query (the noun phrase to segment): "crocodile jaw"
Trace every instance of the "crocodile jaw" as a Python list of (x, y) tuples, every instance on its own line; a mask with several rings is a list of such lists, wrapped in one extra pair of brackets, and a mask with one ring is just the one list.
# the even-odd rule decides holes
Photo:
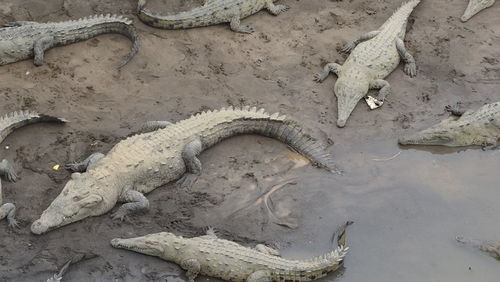
[(337, 97), (338, 111), (338, 115), (337, 126), (341, 128), (345, 127), (345, 125), (350, 115), (358, 103), (367, 93), (369, 88), (369, 84), (361, 81), (349, 82), (349, 79), (340, 77), (337, 81), (335, 85), (334, 91)]
[(467, 21), (482, 10), (492, 6), (495, 2), (495, 0), (470, 0), (469, 4), (462, 17), (461, 18), (462, 22), (466, 22)]
[(160, 238), (161, 233), (157, 234), (152, 234), (140, 237), (125, 239), (116, 238), (111, 240), (111, 245), (115, 248), (119, 248), (128, 250), (152, 256), (163, 257), (165, 252), (164, 245), (163, 247), (164, 241)]

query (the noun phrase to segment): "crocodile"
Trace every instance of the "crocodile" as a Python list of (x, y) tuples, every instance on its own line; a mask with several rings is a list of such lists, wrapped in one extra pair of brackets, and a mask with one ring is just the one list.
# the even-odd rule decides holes
[(200, 27), (224, 23), (230, 23), (231, 30), (242, 33), (253, 33), (253, 28), (241, 24), (240, 20), (256, 13), (263, 9), (267, 9), (272, 15), (278, 15), (290, 8), (285, 5), (274, 5), (275, 0), (206, 0), (204, 5), (191, 10), (172, 15), (162, 15), (152, 12), (145, 8), (146, 0), (138, 0), (138, 16), (141, 21), (148, 25), (159, 28), (168, 29), (178, 29)]
[(241, 134), (259, 134), (280, 140), (311, 160), (311, 162), (332, 172), (339, 173), (333, 162), (331, 155), (325, 151), (323, 147), (310, 136), (304, 133), (296, 123), (277, 113), (271, 115), (260, 109), (247, 107), (239, 108), (230, 107), (219, 110), (202, 112), (174, 124), (165, 123), (165, 127), (152, 132), (138, 134), (127, 138), (117, 144), (103, 157), (86, 162), (87, 169), (84, 173), (74, 172), (62, 191), (31, 227), (31, 231), (36, 234), (41, 234), (53, 229), (90, 217), (105, 214), (113, 208), (117, 202), (126, 202), (112, 215), (114, 219), (122, 219), (130, 213), (148, 210), (149, 202), (144, 195), (160, 186), (178, 179), (177, 184), (183, 187), (189, 187), (201, 173), (201, 163), (197, 156), (204, 150), (226, 138)]
[(390, 84), (384, 78), (397, 68), (401, 59), (405, 62), (404, 72), (411, 77), (416, 76), (416, 66), (414, 57), (408, 52), (403, 41), (405, 36), (407, 23), (409, 16), (421, 0), (410, 0), (401, 6), (379, 29), (365, 34), (345, 46), (341, 51), (351, 53), (344, 64), (328, 63), (324, 68), (322, 72), (315, 75), (314, 80), (318, 82), (324, 81), (330, 73), (336, 74), (338, 78), (335, 84), (334, 91), (337, 97), (338, 109), (337, 127), (344, 127), (350, 115), (360, 99), (367, 95), (369, 89), (380, 89), (378, 97), (366, 96), (368, 104), (373, 104), (372, 109), (376, 108), (381, 106), (386, 96), (390, 94)]
[(468, 5), (462, 17), (461, 16), (461, 21), (464, 22), (468, 21), (468, 20), (481, 11), (494, 5), (496, 1), (497, 0), (470, 0)]
[[(442, 121), (438, 124), (409, 136), (403, 137), (399, 139), (399, 143), (403, 145), (438, 145), (454, 147), (478, 145), (476, 146), (496, 146), (500, 140), (500, 102), (485, 105), (475, 111), (469, 110), (462, 114), (460, 118), (450, 117)], [(455, 114), (460, 114), (460, 112), (455, 112)]]
[(349, 248), (342, 245), (327, 254), (307, 260), (293, 260), (281, 258), (279, 252), (264, 245), (258, 245), (254, 248), (248, 248), (234, 242), (218, 238), (210, 229), (205, 236), (186, 238), (168, 232), (164, 232), (128, 239), (112, 239), (111, 245), (116, 248), (121, 248), (156, 257), (179, 264), (185, 270), (188, 281), (193, 282), (199, 274), (236, 282), (245, 281), (249, 282), (268, 281), (310, 281), (318, 279), (336, 270), (340, 267)]
[(457, 236), (456, 239), (459, 242), (463, 244), (469, 245), (479, 249), (480, 250), (487, 253), (492, 257), (500, 261), (500, 242), (487, 241), (483, 241), (471, 239), (466, 239), (460, 236)]
[(137, 32), (131, 21), (121, 16), (106, 14), (108, 15), (97, 15), (69, 21), (41, 23), (30, 21), (19, 21), (7, 23), (0, 30), (0, 65), (5, 65), (34, 57), (34, 65), (41, 66), (44, 60), (44, 53), (51, 48), (65, 45), (89, 39), (98, 35), (108, 33), (117, 33), (122, 34), (129, 38), (133, 43), (131, 51), (117, 67), (120, 68), (127, 64), (139, 50), (139, 42)]
[[(60, 118), (40, 114), (30, 111), (17, 111), (8, 114), (0, 118), (0, 143), (11, 133), (16, 129), (31, 124), (41, 122), (52, 122), (65, 123), (67, 120)], [(3, 201), (2, 194), (2, 185), (0, 180), (0, 220), (7, 218), (9, 226), (13, 228), (18, 227), (17, 219), (15, 219), (16, 207), (13, 203), (6, 203), (2, 205)], [(0, 163), (0, 175), (10, 182), (15, 182), (18, 177), (12, 165), (4, 158)]]

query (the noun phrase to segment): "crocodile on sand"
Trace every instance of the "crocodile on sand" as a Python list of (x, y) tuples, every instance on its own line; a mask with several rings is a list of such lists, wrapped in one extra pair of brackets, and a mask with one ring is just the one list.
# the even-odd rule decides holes
[(348, 44), (343, 50), (345, 52), (352, 52), (345, 62), (342, 66), (336, 63), (330, 63), (325, 66), (323, 72), (315, 75), (315, 81), (320, 82), (326, 79), (330, 72), (335, 73), (338, 77), (334, 89), (337, 98), (338, 108), (338, 114), (337, 127), (344, 127), (348, 118), (360, 99), (366, 96), (370, 89), (380, 89), (378, 96), (376, 98), (369, 96), (366, 101), (375, 103), (372, 109), (376, 108), (382, 105), (384, 99), (390, 92), (390, 84), (384, 78), (388, 76), (399, 64), (401, 59), (405, 62), (404, 72), (413, 78), (416, 74), (416, 65), (413, 56), (407, 51), (403, 40), (405, 36), (408, 18), (414, 9), (420, 2), (420, 0), (410, 0), (401, 6), (379, 29), (363, 35), (356, 40)]
[(107, 155), (99, 160), (86, 161), (86, 173), (74, 173), (60, 194), (42, 214), (40, 218), (31, 225), (32, 233), (39, 234), (93, 216), (97, 216), (107, 213), (119, 202), (125, 202), (112, 217), (122, 219), (127, 215), (149, 209), (149, 201), (144, 195), (160, 186), (180, 178), (178, 182), (182, 188), (191, 185), (201, 173), (201, 163), (197, 156), (204, 150), (226, 138), (241, 134), (259, 134), (280, 140), (311, 160), (315, 165), (337, 172), (331, 156), (325, 149), (308, 135), (304, 133), (296, 123), (287, 120), (277, 113), (271, 115), (255, 108), (234, 109), (231, 107), (226, 109), (204, 112), (182, 121), (169, 125), (165, 122), (165, 128), (127, 138), (113, 147)]
[(71, 21), (42, 23), (27, 21), (18, 21), (5, 24), (5, 28), (0, 28), (0, 65), (4, 65), (31, 58), (34, 58), (34, 63), (37, 67), (43, 64), (44, 53), (48, 50), (54, 47), (61, 46), (89, 39), (98, 35), (108, 33), (117, 33), (127, 36), (133, 43), (132, 49), (118, 67), (121, 67), (128, 63), (138, 51), (139, 47), (138, 35), (131, 21), (120, 16), (112, 15), (98, 15)]
[(234, 242), (218, 238), (210, 229), (205, 236), (190, 238), (185, 238), (166, 232), (158, 233), (130, 239), (113, 239), (111, 243), (113, 247), (125, 249), (164, 259), (178, 264), (187, 271), (186, 275), (189, 281), (193, 282), (199, 274), (235, 282), (292, 281), (310, 281), (318, 279), (339, 268), (349, 248), (341, 245), (336, 249), (322, 256), (306, 260), (292, 260), (281, 258), (278, 252), (263, 245), (259, 245), (254, 249), (244, 247)]
[(277, 0), (206, 0), (205, 5), (195, 8), (191, 10), (172, 15), (162, 15), (154, 13), (145, 8), (146, 0), (138, 0), (138, 16), (141, 21), (148, 25), (159, 28), (168, 29), (178, 29), (200, 27), (224, 23), (230, 23), (231, 30), (242, 33), (253, 33), (253, 28), (240, 24), (240, 20), (256, 13), (263, 9), (267, 9), (272, 15), (278, 15), (288, 9), (288, 6), (282, 5), (275, 5), (273, 2)]
[(500, 261), (500, 242), (484, 241), (470, 239), (466, 239), (460, 236), (457, 236), (456, 239), (459, 242), (463, 244), (469, 245), (489, 254), (491, 256), (496, 259)]
[[(10, 113), (0, 118), (0, 143), (11, 133), (16, 129), (31, 124), (41, 122), (54, 122), (63, 123), (68, 122), (64, 119), (43, 115), (34, 112), (26, 111), (19, 111)], [(2, 195), (2, 186), (0, 180), (0, 220), (7, 218), (10, 227), (17, 227), (18, 223), (15, 219), (16, 206), (11, 203), (6, 203), (2, 205), (3, 200)], [(4, 158), (0, 163), (0, 175), (7, 180), (14, 183), (17, 179), (17, 175), (12, 165)]]
[(496, 1), (497, 0), (470, 0), (470, 1), (461, 19), (464, 22), (468, 21), (468, 20), (481, 11), (492, 6), (493, 6)]
[[(480, 146), (496, 146), (500, 140), (500, 102), (487, 104), (475, 111), (470, 110), (463, 113), (460, 118), (450, 117), (436, 125), (407, 137), (400, 138), (399, 143), (403, 145), (438, 145), (454, 147), (475, 145)], [(461, 114), (455, 110), (453, 114)]]

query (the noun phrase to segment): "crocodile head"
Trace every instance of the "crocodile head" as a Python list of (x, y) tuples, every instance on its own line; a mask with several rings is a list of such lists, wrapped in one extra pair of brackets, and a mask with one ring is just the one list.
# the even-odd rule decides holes
[(482, 10), (491, 6), (495, 3), (495, 0), (470, 0), (470, 1), (461, 19), (464, 22), (468, 21), (468, 20)]
[(182, 245), (179, 241), (180, 237), (168, 232), (163, 232), (161, 233), (151, 234), (140, 237), (133, 238), (127, 239), (122, 239), (116, 238), (111, 240), (111, 245), (116, 248), (125, 249), (144, 254), (159, 257), (168, 260), (176, 257), (178, 251)]
[(350, 115), (359, 101), (361, 99), (366, 95), (369, 89), (369, 83), (363, 83), (364, 79), (359, 79), (353, 82), (351, 79), (340, 77), (335, 84), (334, 91), (337, 97), (338, 109), (338, 114), (337, 127), (344, 127)]
[(87, 174), (73, 173), (70, 180), (67, 183), (62, 191), (46, 210), (42, 213), (41, 217), (32, 224), (31, 229), (32, 233), (37, 234), (42, 234), (51, 230), (83, 219), (87, 217), (101, 215), (112, 209), (116, 203), (118, 198), (116, 195), (110, 195), (112, 189), (92, 189), (94, 185), (93, 179), (85, 175)]

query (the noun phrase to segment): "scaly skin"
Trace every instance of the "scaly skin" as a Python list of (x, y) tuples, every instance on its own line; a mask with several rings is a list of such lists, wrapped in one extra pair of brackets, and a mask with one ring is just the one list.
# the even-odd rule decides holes
[(146, 0), (138, 0), (138, 15), (139, 19), (148, 25), (159, 28), (168, 29), (178, 29), (200, 27), (224, 23), (229, 23), (232, 30), (236, 32), (247, 33), (253, 32), (252, 27), (241, 25), (240, 20), (256, 13), (263, 9), (267, 9), (272, 15), (277, 15), (289, 9), (284, 5), (275, 5), (273, 0), (208, 0), (203, 6), (184, 12), (173, 15), (160, 15), (152, 12), (145, 8)]
[(113, 247), (125, 249), (161, 258), (178, 264), (187, 271), (187, 276), (190, 282), (193, 282), (198, 274), (219, 278), (228, 281), (238, 282), (245, 281), (249, 282), (268, 281), (310, 281), (318, 279), (339, 268), (348, 250), (348, 247), (341, 246), (325, 255), (308, 260), (289, 260), (270, 253), (267, 249), (262, 247), (254, 249), (244, 247), (234, 242), (217, 238), (214, 234), (192, 238), (184, 238), (167, 232), (163, 232), (130, 239), (113, 239), (111, 243)]
[(337, 97), (338, 107), (338, 116), (337, 127), (344, 127), (348, 118), (358, 102), (362, 98), (368, 93), (369, 89), (380, 89), (378, 98), (368, 97), (376, 102), (374, 103), (381, 106), (385, 97), (390, 94), (390, 86), (388, 82), (383, 79), (389, 75), (399, 64), (401, 59), (405, 62), (405, 72), (413, 78), (416, 74), (416, 67), (414, 58), (405, 48), (403, 40), (405, 36), (408, 17), (416, 6), (420, 3), (420, 0), (411, 0), (403, 4), (378, 30), (367, 33), (349, 44), (342, 50), (351, 53), (343, 66), (335, 63), (330, 63), (326, 65), (323, 71), (315, 76), (316, 82), (322, 82), (328, 75), (331, 72), (335, 73), (338, 77), (334, 90)]
[(458, 242), (475, 247), (482, 251), (487, 253), (492, 257), (500, 261), (500, 242), (484, 241), (470, 239), (466, 239), (460, 236), (459, 235), (456, 239)]
[(335, 172), (335, 167), (330, 156), (309, 136), (303, 133), (299, 127), (278, 114), (269, 115), (262, 109), (257, 112), (257, 108), (231, 109), (205, 112), (153, 132), (136, 135), (120, 142), (104, 157), (96, 162), (89, 162), (86, 173), (75, 173), (59, 195), (31, 227), (32, 233), (41, 234), (48, 231), (91, 216), (99, 216), (111, 210), (117, 202), (125, 202), (113, 216), (122, 220), (127, 214), (148, 209), (149, 203), (144, 195), (158, 187), (182, 177), (178, 182), (182, 186), (190, 186), (201, 173), (201, 163), (197, 157), (199, 153), (226, 138), (241, 134), (258, 134), (278, 139), (287, 144), (319, 166)]
[[(19, 111), (17, 112), (13, 112), (0, 118), (0, 143), (11, 133), (16, 129), (31, 124), (41, 122), (54, 122), (63, 123), (68, 122), (64, 119), (39, 114), (34, 112), (26, 111)], [(10, 228), (18, 227), (18, 223), (15, 219), (16, 206), (11, 203), (6, 203), (2, 205), (3, 201), (2, 196), (2, 186), (0, 180), (0, 220), (7, 218)], [(9, 181), (14, 183), (17, 179), (17, 175), (13, 167), (7, 160), (3, 159), (0, 165), (0, 175), (7, 179)]]
[(492, 6), (497, 1), (495, 0), (470, 0), (468, 6), (465, 11), (462, 17), (461, 18), (462, 22), (465, 22), (481, 11), (487, 8)]
[(89, 39), (98, 35), (108, 33), (118, 33), (127, 36), (133, 43), (132, 50), (118, 67), (122, 67), (131, 60), (134, 55), (138, 52), (139, 46), (138, 36), (134, 27), (129, 20), (119, 16), (108, 14), (75, 20), (55, 23), (51, 22), (47, 23), (29, 22), (14, 22), (5, 24), (6, 27), (0, 29), (0, 65), (4, 65), (27, 59), (34, 57), (34, 64), (38, 66), (43, 65), (43, 60), (44, 52), (53, 47), (66, 45), (77, 42)]
[(451, 117), (432, 127), (410, 136), (401, 138), (398, 142), (403, 145), (438, 145), (454, 147), (475, 145), (480, 146), (496, 146), (500, 138), (500, 102), (488, 104), (475, 111), (467, 111), (458, 119)]

